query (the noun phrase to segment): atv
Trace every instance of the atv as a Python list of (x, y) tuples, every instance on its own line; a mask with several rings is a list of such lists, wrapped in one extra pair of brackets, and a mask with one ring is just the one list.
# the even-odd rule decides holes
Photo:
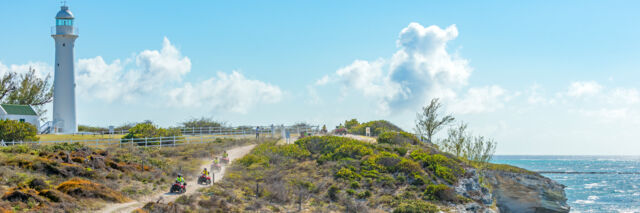
[(186, 192), (186, 183), (183, 184), (179, 182), (175, 182), (171, 187), (170, 189), (170, 193), (174, 193), (181, 194), (185, 192)]
[(212, 171), (221, 171), (221, 165), (219, 164), (214, 163), (213, 165), (212, 163), (211, 170)]
[(203, 174), (198, 178), (197, 183), (203, 185), (209, 185), (213, 182), (212, 181), (211, 177), (207, 176)]
[(228, 157), (225, 157), (221, 158), (221, 163), (226, 164), (230, 163), (229, 162), (229, 158)]

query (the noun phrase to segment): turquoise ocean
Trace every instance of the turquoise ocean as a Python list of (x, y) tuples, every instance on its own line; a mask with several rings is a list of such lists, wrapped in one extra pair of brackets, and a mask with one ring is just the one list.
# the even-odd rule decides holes
[(543, 175), (552, 179), (566, 186), (565, 191), (568, 199), (568, 203), (571, 207), (571, 212), (636, 212), (640, 213), (640, 156), (512, 156), (495, 156), (492, 162), (496, 163), (512, 165), (534, 171), (567, 172), (572, 173), (543, 173)]

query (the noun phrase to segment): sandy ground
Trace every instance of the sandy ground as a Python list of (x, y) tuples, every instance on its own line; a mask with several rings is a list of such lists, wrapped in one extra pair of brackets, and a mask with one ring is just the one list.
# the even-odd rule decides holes
[(342, 137), (345, 137), (350, 138), (358, 140), (365, 142), (372, 143), (377, 143), (377, 139), (373, 137), (364, 136), (360, 135), (347, 134)]
[[(119, 212), (131, 212), (138, 208), (143, 207), (146, 203), (151, 202), (155, 202), (159, 200), (163, 203), (167, 203), (176, 200), (179, 196), (183, 195), (187, 195), (195, 193), (199, 189), (207, 186), (197, 184), (197, 178), (192, 178), (192, 180), (187, 182), (187, 191), (183, 194), (174, 194), (166, 192), (162, 192), (155, 194), (151, 196), (145, 197), (139, 200), (126, 203), (114, 204), (109, 205), (102, 209), (96, 212), (108, 213)], [(227, 151), (231, 162), (237, 159), (242, 157), (250, 152), (255, 146), (254, 144), (245, 146), (234, 148)], [(224, 176), (227, 165), (223, 164), (221, 170), (215, 173), (215, 182), (220, 181)], [(205, 168), (210, 169), (212, 161), (213, 160), (207, 159), (205, 164), (201, 165), (201, 171)]]

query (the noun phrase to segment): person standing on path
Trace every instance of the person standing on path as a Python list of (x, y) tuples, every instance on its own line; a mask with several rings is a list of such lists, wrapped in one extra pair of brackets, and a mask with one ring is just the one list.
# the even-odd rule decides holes
[(256, 136), (256, 140), (260, 139), (259, 138), (259, 128), (257, 125), (255, 131)]

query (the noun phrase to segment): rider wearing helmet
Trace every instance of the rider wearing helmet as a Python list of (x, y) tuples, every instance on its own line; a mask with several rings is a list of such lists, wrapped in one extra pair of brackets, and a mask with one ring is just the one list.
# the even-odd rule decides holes
[(185, 181), (181, 174), (178, 174), (177, 179), (176, 177), (176, 182), (183, 184), (185, 183)]
[(209, 171), (207, 171), (207, 168), (203, 168), (205, 169), (202, 171), (202, 173), (204, 176), (209, 176)]
[(223, 152), (223, 158), (228, 158), (228, 154), (226, 150)]
[(219, 164), (219, 159), (217, 156), (214, 160), (214, 164)]

